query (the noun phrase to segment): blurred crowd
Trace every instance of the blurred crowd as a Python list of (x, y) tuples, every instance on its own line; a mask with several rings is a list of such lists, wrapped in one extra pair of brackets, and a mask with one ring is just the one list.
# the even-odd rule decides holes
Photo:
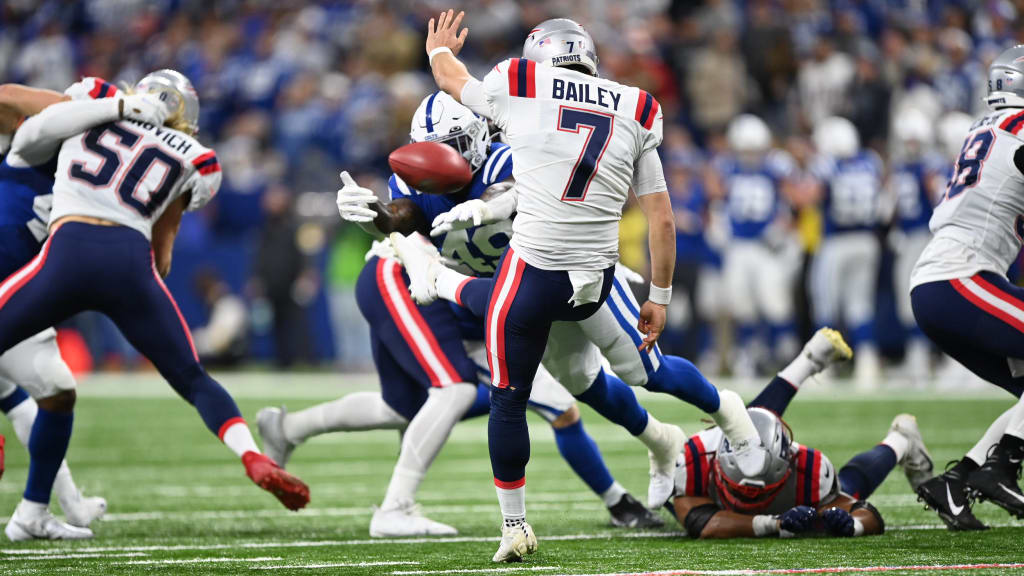
[[(802, 337), (823, 321), (843, 327), (864, 360), (855, 368), (867, 380), (887, 363), (922, 376), (936, 360), (915, 331), (904, 297), (906, 268), (926, 233), (927, 215), (944, 192), (971, 117), (983, 111), (987, 64), (1003, 49), (1024, 40), (1024, 0), (721, 0), (549, 1), (482, 0), (465, 5), (470, 36), (462, 55), (478, 76), (503, 58), (516, 55), (533, 23), (563, 15), (583, 22), (598, 44), (601, 74), (656, 94), (665, 112), (665, 142), (661, 150), (677, 215), (679, 266), (667, 349), (701, 361), (704, 368), (746, 375), (766, 370), (795, 350)], [(193, 80), (201, 97), (201, 140), (217, 149), (226, 179), (218, 199), (183, 223), (171, 284), (191, 324), (217, 334), (210, 352), (232, 363), (249, 358), (273, 359), (280, 364), (338, 362), (354, 368), (369, 365), (366, 337), (351, 294), (369, 238), (338, 220), (332, 204), (339, 170), (349, 170), (361, 184), (384, 192), (388, 153), (408, 140), (408, 123), (418, 102), (434, 88), (422, 49), (425, 21), (450, 3), (401, 1), (302, 2), (286, 0), (7, 0), (0, 5), (0, 80), (62, 90), (84, 74), (130, 83), (152, 69), (175, 68)], [(643, 218), (628, 210), (622, 228), (622, 258), (628, 265), (645, 269)], [(99, 361), (129, 356), (104, 327), (79, 326)]]

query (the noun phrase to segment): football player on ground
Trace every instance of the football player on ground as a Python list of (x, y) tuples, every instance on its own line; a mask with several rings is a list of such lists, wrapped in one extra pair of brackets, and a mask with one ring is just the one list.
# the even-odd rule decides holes
[[(757, 116), (745, 114), (733, 119), (725, 133), (730, 153), (716, 158), (708, 189), (711, 195), (723, 200), (732, 235), (724, 253), (723, 278), (728, 298), (728, 308), (736, 325), (734, 372), (737, 376), (750, 377), (757, 373), (758, 356), (755, 350), (770, 350), (774, 368), (779, 366), (798, 351), (793, 322), (793, 273), (796, 269), (795, 262), (787, 262), (787, 245), (795, 245), (789, 240), (787, 209), (782, 196), (783, 185), (793, 163), (786, 153), (772, 148), (772, 136), (767, 124)], [(762, 326), (768, 329), (768, 348), (760, 344), (765, 340), (758, 335)]]
[(828, 458), (821, 452), (793, 441), (792, 432), (780, 418), (804, 381), (835, 363), (850, 358), (852, 352), (838, 332), (824, 327), (811, 338), (799, 356), (778, 374), (749, 405), (749, 411), (770, 454), (771, 463), (764, 473), (753, 476), (742, 473), (734, 461), (733, 448), (717, 427), (706, 430), (690, 438), (678, 462), (674, 497), (670, 508), (691, 538), (788, 537), (808, 533), (824, 533), (834, 536), (858, 536), (880, 534), (884, 531), (884, 521), (877, 509), (866, 501), (896, 465), (902, 466), (913, 489), (931, 477), (933, 465), (912, 414), (900, 414), (894, 419), (887, 435), (878, 445), (853, 457), (837, 474)]
[[(518, 195), (514, 234), (497, 267), (496, 280), (476, 280), (488, 290), (489, 309), (485, 319), (486, 345), (492, 381), (489, 441), (492, 469), (503, 517), (502, 540), (493, 561), (515, 561), (536, 550), (537, 540), (525, 517), (525, 472), (530, 446), (525, 412), (532, 382), (549, 342), (558, 345), (553, 357), (571, 363), (574, 353), (592, 344), (579, 337), (580, 328), (574, 322), (591, 317), (612, 294), (622, 207), (631, 187), (650, 223), (650, 241), (654, 272), (650, 300), (638, 309), (638, 327), (645, 335), (640, 347), (650, 352), (664, 326), (674, 263), (675, 233), (667, 188), (656, 149), (661, 140), (661, 112), (656, 100), (646, 92), (597, 77), (597, 58), (591, 36), (574, 21), (563, 19), (544, 21), (530, 32), (524, 45), (524, 57), (501, 61), (482, 81), (473, 78), (456, 56), (469, 31), (458, 29), (464, 14), (448, 10), (429, 23), (426, 48), (437, 86), (477, 113), (492, 120), (510, 144)], [(736, 443), (744, 469), (760, 471), (767, 461), (758, 433), (741, 405), (734, 411), (723, 402), (726, 435)], [(568, 321), (552, 332), (556, 321)]]
[(875, 297), (880, 255), (880, 244), (875, 232), (879, 219), (883, 169), (881, 159), (871, 150), (861, 148), (858, 132), (851, 122), (840, 116), (823, 119), (815, 129), (813, 139), (819, 155), (814, 170), (825, 185), (821, 201), (824, 223), (824, 237), (812, 264), (808, 290), (812, 298), (815, 323), (819, 326), (843, 324), (856, 352), (854, 373), (859, 385), (868, 388), (876, 387), (880, 369), (880, 362), (875, 344), (874, 323)]
[[(125, 97), (55, 103), (25, 121), (16, 133), (6, 163), (13, 167), (41, 166), (57, 155), (50, 233), (39, 255), (0, 285), (0, 352), (80, 311), (91, 308), (107, 314), (141, 353), (150, 359), (177, 392), (197, 409), (209, 429), (240, 457), (250, 478), (293, 510), (308, 503), (308, 487), (260, 453), (232, 398), (200, 366), (188, 329), (161, 277), (169, 273), (174, 239), (183, 211), (201, 207), (218, 191), (221, 173), (215, 153), (197, 142), (198, 99), (188, 79), (176, 72), (164, 70), (147, 75), (134, 87), (139, 94)], [(91, 538), (91, 530), (59, 525), (47, 509), (53, 482), (70, 440), (75, 400), (74, 388), (53, 390), (50, 396), (38, 399), (39, 408), (29, 441), (30, 461), (26, 492), (4, 530), (11, 540), (60, 537)]]
[[(266, 453), (284, 466), (295, 446), (312, 436), (329, 432), (386, 428), (405, 429), (400, 454), (383, 502), (370, 521), (371, 537), (456, 534), (456, 529), (421, 516), (414, 501), (418, 486), (458, 420), (487, 412), (489, 388), (478, 386), (485, 362), (482, 321), (443, 301), (419, 307), (409, 298), (408, 279), (399, 263), (388, 252), (390, 244), (387, 240), (376, 243), (357, 282), (357, 303), (370, 325), (374, 360), (380, 376), (381, 392), (360, 392), (292, 414), (273, 407), (259, 411), (258, 422)], [(372, 191), (357, 186), (347, 173), (343, 174), (344, 187), (338, 193), (339, 210), (344, 220), (355, 222), (378, 239), (386, 232), (428, 232), (427, 223), (462, 201), (503, 193), (513, 170), (508, 147), (490, 141), (486, 122), (443, 92), (427, 95), (412, 118), (410, 136), (414, 142), (431, 141), (451, 146), (463, 155), (475, 176), (464, 189), (444, 195), (425, 194), (413, 189), (395, 174), (389, 181), (390, 202), (382, 207)], [(586, 433), (573, 397), (544, 370), (538, 371), (529, 405), (552, 425), (559, 450), (576, 473), (606, 503), (615, 526), (650, 527), (662, 524), (659, 517), (634, 499), (610, 474), (594, 442)], [(512, 231), (509, 221), (437, 236), (435, 243), (455, 267), (489, 276)], [(659, 452), (672, 448), (673, 442), (657, 442), (668, 434), (641, 434)], [(666, 426), (649, 415), (644, 424), (654, 431)], [(625, 385), (618, 381), (635, 405), (636, 399)]]
[(967, 135), (941, 203), (935, 209), (929, 225), (934, 235), (918, 261), (911, 278), (911, 297), (914, 314), (920, 328), (940, 349), (980, 377), (1010, 392), (1019, 400), (994, 421), (976, 445), (955, 466), (918, 488), (918, 493), (951, 529), (970, 530), (986, 528), (971, 512), (971, 496), (992, 501), (1017, 517), (1024, 517), (1024, 497), (1017, 483), (1024, 454), (1024, 377), (1024, 289), (1009, 282), (1005, 275), (1020, 253), (1024, 226), (1024, 46), (1016, 46), (1002, 53), (989, 67), (987, 105), (992, 111), (975, 122)]
[[(42, 165), (15, 167), (4, 159), (0, 164), (0, 277), (6, 278), (30, 261), (38, 252), (47, 235), (47, 226), (52, 199), (56, 156)], [(75, 385), (71, 372), (62, 359), (57, 345), (55, 329), (49, 328), (15, 346), (0, 357), (0, 408), (10, 420), (19, 441), (27, 448), (38, 409), (37, 403), (24, 389), (41, 398), (51, 396), (55, 390), (73, 389)], [(0, 156), (6, 155), (10, 145), (10, 138), (24, 118), (36, 114), (51, 104), (72, 99), (79, 100), (122, 97), (116, 88), (100, 79), (89, 77), (71, 86), (62, 94), (50, 91), (9, 84), (0, 87)], [(54, 490), (69, 525), (85, 528), (106, 511), (106, 500), (98, 497), (83, 497), (74, 482), (66, 462), (61, 462), (54, 483)], [(59, 523), (53, 523), (51, 535), (61, 534), (62, 530)]]

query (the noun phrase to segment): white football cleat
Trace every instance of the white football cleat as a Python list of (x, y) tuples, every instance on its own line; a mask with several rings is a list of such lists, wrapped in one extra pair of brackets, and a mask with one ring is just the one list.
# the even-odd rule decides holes
[(420, 234), (414, 233), (407, 237), (394, 231), (390, 236), (391, 244), (397, 258), (402, 264), (410, 280), (409, 290), (412, 298), (418, 305), (427, 305), (437, 300), (436, 281), (439, 267), (443, 266), (440, 255), (436, 247)]
[(534, 553), (537, 549), (538, 545), (536, 537), (532, 528), (526, 521), (516, 526), (502, 526), (502, 538), (498, 549), (492, 558), (492, 562), (501, 562), (506, 563), (522, 561), (525, 555)]
[(682, 429), (676, 425), (658, 422), (661, 427), (660, 437), (662, 441), (657, 449), (649, 447), (650, 476), (647, 508), (655, 510), (660, 508), (670, 497), (674, 487), (674, 476), (676, 465), (676, 461), (688, 439)]
[(92, 522), (101, 518), (105, 513), (107, 509), (107, 503), (105, 499), (101, 497), (84, 497), (80, 496), (74, 503), (70, 502), (66, 503), (62, 501), (61, 506), (68, 524), (82, 528), (86, 528), (90, 526)]
[(287, 412), (283, 404), (280, 408), (272, 407), (267, 407), (260, 410), (257, 415), (257, 427), (263, 442), (263, 453), (273, 460), (284, 470), (296, 445), (289, 441), (285, 435), (283, 427), (283, 422)]
[(18, 506), (5, 527), (5, 535), (13, 542), (26, 541), (35, 539), (52, 540), (72, 540), (91, 539), (94, 535), (90, 529), (73, 526), (60, 521), (45, 507), (27, 503), (23, 500)]
[(454, 536), (459, 532), (453, 527), (422, 516), (419, 505), (411, 501), (403, 501), (395, 508), (387, 509), (377, 508), (374, 512), (370, 525), (369, 532), (371, 537), (378, 538), (423, 536)]
[(831, 328), (825, 327), (819, 329), (805, 345), (800, 353), (810, 360), (816, 370), (812, 374), (817, 374), (832, 366), (841, 362), (850, 360), (853, 356), (853, 351), (843, 338), (840, 332)]
[(907, 439), (908, 445), (906, 452), (898, 463), (903, 469), (911, 488), (916, 491), (919, 486), (933, 477), (934, 464), (921, 436), (915, 416), (906, 413), (895, 416), (889, 431), (897, 433)]

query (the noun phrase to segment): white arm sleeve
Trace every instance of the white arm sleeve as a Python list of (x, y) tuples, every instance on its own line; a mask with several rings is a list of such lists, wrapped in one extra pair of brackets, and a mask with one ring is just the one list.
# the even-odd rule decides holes
[(488, 102), (483, 83), (475, 78), (473, 78), (466, 82), (460, 95), (460, 99), (463, 104), (474, 112), (486, 118), (492, 118), (491, 108)]
[(487, 204), (492, 216), (492, 222), (500, 221), (509, 219), (516, 210), (518, 199), (518, 193), (513, 184), (510, 189), (488, 200)]
[(656, 149), (651, 148), (642, 153), (634, 167), (632, 186), (636, 196), (668, 191), (661, 161)]
[(27, 119), (18, 129), (11, 144), (11, 152), (7, 160), (13, 165), (28, 166), (42, 164), (49, 160), (58, 149), (64, 140), (100, 124), (116, 121), (120, 118), (120, 108), (119, 99), (108, 98), (96, 100), (77, 100), (55, 103), (37, 114)]

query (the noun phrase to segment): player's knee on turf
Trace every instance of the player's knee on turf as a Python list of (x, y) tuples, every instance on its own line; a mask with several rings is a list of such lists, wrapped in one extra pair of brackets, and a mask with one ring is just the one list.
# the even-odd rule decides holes
[(550, 423), (553, 428), (558, 429), (562, 429), (577, 423), (580, 419), (580, 413), (577, 405), (573, 404), (572, 406), (556, 418)]
[(75, 389), (69, 390), (62, 390), (53, 395), (46, 398), (37, 399), (36, 402), (40, 408), (49, 412), (69, 413), (73, 411), (76, 401), (77, 395)]

